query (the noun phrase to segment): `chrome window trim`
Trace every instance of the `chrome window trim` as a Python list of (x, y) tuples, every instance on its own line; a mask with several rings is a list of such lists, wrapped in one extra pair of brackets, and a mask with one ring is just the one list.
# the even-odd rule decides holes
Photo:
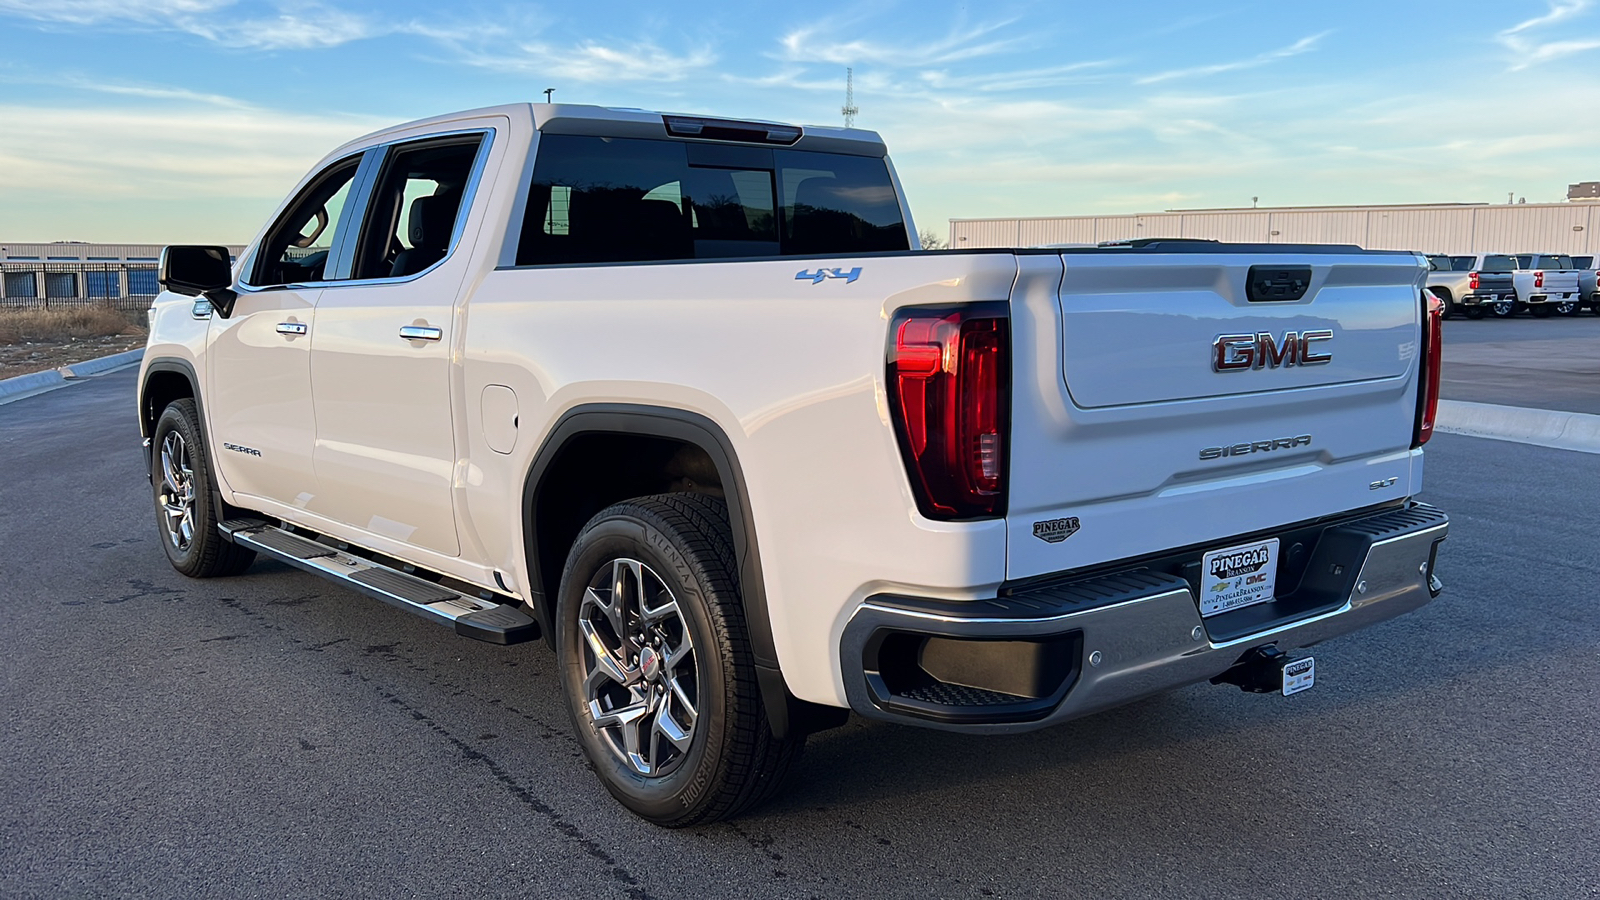
[[(459, 246), (498, 131), (495, 126), (481, 126), (404, 138), (364, 148), (362, 166), (371, 170), (357, 172), (361, 194), (347, 210), (351, 214), (359, 214), (360, 227), (353, 233), (347, 230), (339, 237), (336, 259), (330, 252), (330, 261), (348, 270), (354, 245), (364, 224), (379, 172), (395, 149), (410, 144), (465, 135), (482, 135), (481, 141), (463, 191), (462, 206), (457, 215), (446, 252), (440, 259), (424, 269), (407, 276), (389, 276), (361, 279), (338, 279), (280, 285), (254, 286), (240, 280), (238, 289), (251, 293), (286, 289), (303, 290), (372, 285), (402, 284), (418, 279), (440, 267), (451, 259)], [(252, 247), (246, 255), (246, 264), (240, 271), (249, 272), (258, 248)]]

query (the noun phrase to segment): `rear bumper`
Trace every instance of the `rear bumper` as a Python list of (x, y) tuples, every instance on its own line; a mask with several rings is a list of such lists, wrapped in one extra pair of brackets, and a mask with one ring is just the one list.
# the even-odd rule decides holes
[(870, 597), (846, 625), (840, 643), (846, 693), (853, 709), (864, 716), (948, 730), (999, 733), (1037, 729), (1220, 675), (1253, 649), (1271, 644), (1285, 651), (1308, 646), (1414, 610), (1430, 601), (1441, 589), (1433, 573), (1435, 550), (1448, 531), (1448, 516), (1428, 505), (1415, 505), (1333, 522), (1322, 528), (1298, 586), (1269, 605), (1275, 618), (1262, 619), (1260, 608), (1253, 615), (1260, 627), (1242, 633), (1221, 621), (1249, 610), (1201, 619), (1191, 582), (1180, 575), (1140, 567), (1037, 588), (989, 600), (956, 602), (885, 596)]

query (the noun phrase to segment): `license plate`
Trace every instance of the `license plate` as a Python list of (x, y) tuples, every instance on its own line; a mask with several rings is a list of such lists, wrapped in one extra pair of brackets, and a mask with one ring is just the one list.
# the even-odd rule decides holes
[(1280, 540), (1273, 538), (1265, 540), (1208, 552), (1203, 557), (1202, 568), (1200, 610), (1201, 616), (1210, 616), (1273, 600)]
[(1287, 696), (1313, 687), (1315, 678), (1314, 657), (1306, 657), (1289, 662), (1283, 669), (1282, 696)]

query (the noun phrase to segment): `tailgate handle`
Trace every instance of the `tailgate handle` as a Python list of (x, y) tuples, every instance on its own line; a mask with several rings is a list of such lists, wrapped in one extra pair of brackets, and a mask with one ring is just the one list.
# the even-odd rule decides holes
[(1312, 268), (1308, 266), (1257, 266), (1250, 267), (1247, 277), (1247, 297), (1252, 302), (1297, 301), (1306, 295), (1312, 275)]

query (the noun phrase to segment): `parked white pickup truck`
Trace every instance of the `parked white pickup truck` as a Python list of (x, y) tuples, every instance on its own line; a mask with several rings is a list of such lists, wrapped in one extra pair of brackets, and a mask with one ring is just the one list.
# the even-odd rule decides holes
[(1547, 317), (1553, 314), (1568, 316), (1577, 314), (1581, 309), (1581, 302), (1579, 273), (1570, 256), (1565, 254), (1525, 254), (1514, 255), (1519, 265), (1514, 277), (1518, 303), (1538, 317)]
[(549, 639), (578, 738), (609, 792), (649, 821), (678, 826), (736, 814), (777, 790), (810, 732), (842, 723), (847, 713), (972, 733), (1034, 729), (1205, 679), (1288, 695), (1314, 683), (1314, 661), (1294, 651), (1420, 607), (1441, 590), (1432, 568), (1447, 517), (1416, 501), (1439, 389), (1441, 305), (1424, 292), (1420, 257), (1351, 247), (1160, 242), (1071, 250), (922, 252), (882, 141), (871, 132), (561, 105), (513, 105), (413, 122), (345, 144), (310, 171), (232, 268), (222, 247), (168, 247), (137, 396), (163, 544), (174, 567), (197, 578), (242, 573), (256, 555), (270, 556), (491, 642)]

